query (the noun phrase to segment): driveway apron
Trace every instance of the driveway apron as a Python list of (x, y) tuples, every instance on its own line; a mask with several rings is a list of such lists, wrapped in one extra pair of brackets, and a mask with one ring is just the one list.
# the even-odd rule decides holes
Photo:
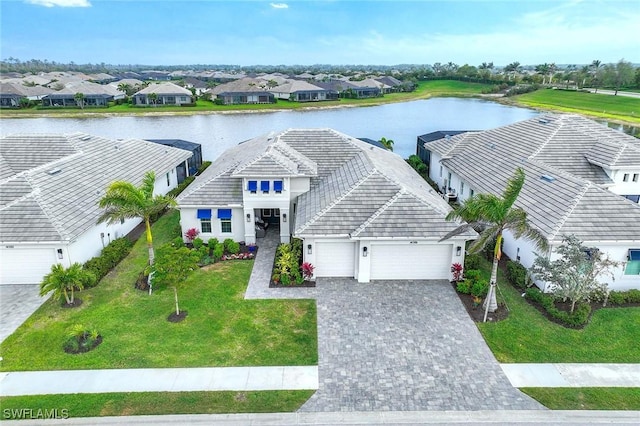
[(300, 411), (404, 411), (427, 410), (487, 410), (544, 409), (544, 407), (512, 386), (492, 354), (449, 283), (444, 281), (382, 281), (363, 284), (351, 279), (319, 279), (316, 288), (306, 294), (317, 299), (318, 318), (319, 372), (319, 390), (301, 407)]
[(5, 284), (0, 286), (0, 342), (4, 341), (11, 334), (34, 312), (49, 298), (39, 296), (39, 285), (9, 285)]

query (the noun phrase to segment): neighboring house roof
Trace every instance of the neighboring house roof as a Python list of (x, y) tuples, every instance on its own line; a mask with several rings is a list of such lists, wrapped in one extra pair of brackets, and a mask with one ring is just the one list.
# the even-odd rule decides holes
[(145, 172), (153, 169), (159, 175), (167, 172), (191, 156), (190, 152), (136, 139), (112, 140), (80, 133), (64, 135), (17, 135), (2, 137), (0, 143), (0, 242), (47, 242), (72, 241), (95, 225), (101, 211), (97, 204), (110, 183), (117, 180), (123, 180), (139, 185)]
[(384, 83), (385, 82), (375, 80), (371, 78), (367, 78), (367, 79), (359, 81), (351, 81), (349, 82), (358, 87), (363, 88), (364, 88), (387, 89), (393, 87)]
[(54, 90), (47, 87), (41, 86), (25, 86), (20, 83), (4, 83), (0, 83), (0, 94), (5, 95), (13, 95), (30, 98), (31, 97), (37, 97), (42, 96), (56, 92)]
[(269, 89), (271, 92), (286, 93), (307, 92), (312, 91), (326, 91), (326, 89), (310, 83), (300, 80), (291, 80), (274, 88)]
[(151, 84), (147, 87), (137, 92), (134, 96), (141, 95), (147, 95), (153, 93), (160, 95), (185, 95), (192, 96), (191, 91), (173, 83), (167, 82), (165, 83), (155, 84)]
[(210, 92), (214, 95), (218, 95), (238, 93), (244, 94), (251, 93), (271, 93), (266, 90), (266, 81), (252, 78), (244, 78), (236, 80), (227, 83), (221, 84), (211, 89)]
[(583, 118), (571, 115), (545, 115), (506, 126), (481, 132), (461, 134), (427, 143), (426, 148), (443, 154), (442, 164), (474, 187), (477, 193), (501, 194), (517, 166), (525, 171), (526, 181), (516, 204), (526, 210), (533, 225), (542, 231), (550, 241), (560, 241), (563, 234), (572, 233), (584, 241), (640, 241), (640, 205), (602, 188), (600, 184), (610, 182), (606, 174), (585, 159), (585, 155), (605, 135), (608, 142), (615, 140), (633, 150), (640, 142), (631, 137)]
[(113, 96), (122, 94), (117, 89), (109, 85), (103, 85), (85, 81), (78, 81), (69, 83), (61, 90), (51, 93), (51, 97), (55, 97), (57, 95), (69, 95), (73, 96), (77, 93), (82, 93), (86, 96), (101, 96), (99, 95)]
[[(247, 141), (224, 152), (177, 200), (181, 207), (243, 205), (242, 177), (310, 177), (310, 190), (298, 197), (294, 233), (299, 236), (345, 236), (373, 238), (424, 238), (439, 239), (458, 225), (444, 220), (451, 207), (398, 155), (329, 129), (292, 129), (280, 133), (263, 136)], [(462, 237), (473, 238), (476, 234), (471, 231)]]

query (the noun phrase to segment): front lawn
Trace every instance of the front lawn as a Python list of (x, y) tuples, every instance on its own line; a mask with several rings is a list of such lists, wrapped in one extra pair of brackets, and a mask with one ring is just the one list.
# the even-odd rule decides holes
[[(598, 309), (593, 314), (589, 324), (582, 330), (569, 329), (549, 321), (537, 310), (523, 299), (521, 292), (510, 286), (499, 269), (499, 296), (505, 301), (510, 311), (508, 319), (495, 323), (479, 323), (478, 326), (485, 340), (500, 363), (636, 363), (640, 358), (640, 326), (640, 307)], [(490, 264), (483, 259), (482, 268), (486, 269), (490, 268)]]
[(556, 410), (640, 410), (640, 388), (521, 388), (520, 390), (540, 402), (548, 408)]
[[(173, 289), (156, 290), (153, 295), (134, 289), (134, 284), (148, 259), (144, 235), (135, 245), (130, 255), (95, 288), (77, 293), (84, 303), (75, 309), (63, 309), (58, 302), (49, 300), (14, 333), (0, 345), (0, 371), (127, 368), (235, 366), (316, 365), (317, 360), (316, 306), (313, 300), (243, 300), (244, 294), (253, 264), (252, 260), (225, 261), (194, 272), (178, 290), (181, 309), (189, 312), (187, 318), (179, 323), (168, 322), (166, 318), (174, 310)], [(97, 329), (104, 340), (95, 350), (79, 355), (68, 355), (61, 348), (70, 328), (77, 324)], [(173, 211), (160, 218), (154, 226), (154, 241), (156, 248), (178, 235), (178, 211)]]

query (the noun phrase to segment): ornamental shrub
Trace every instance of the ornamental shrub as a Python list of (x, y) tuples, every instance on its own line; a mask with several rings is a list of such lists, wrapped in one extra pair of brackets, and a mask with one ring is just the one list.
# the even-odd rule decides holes
[(456, 288), (459, 293), (466, 294), (471, 294), (471, 288), (468, 280), (466, 280), (458, 282)]
[(480, 297), (484, 298), (487, 294), (488, 292), (489, 286), (488, 282), (480, 280), (474, 282), (471, 288), (471, 294), (476, 297)]
[(224, 248), (222, 244), (217, 244), (213, 250), (213, 257), (215, 261), (220, 261), (222, 258), (224, 254)]
[(92, 258), (83, 264), (83, 268), (95, 275), (96, 279), (92, 284), (84, 286), (87, 287), (93, 287), (112, 269), (123, 259), (130, 253), (133, 243), (127, 237), (122, 237), (112, 241), (102, 250), (100, 255)]
[(506, 267), (506, 273), (507, 277), (513, 286), (517, 288), (522, 289), (526, 288), (527, 284), (527, 272), (526, 268), (519, 263), (514, 261), (508, 260)]
[(197, 250), (203, 247), (204, 246), (204, 242), (201, 238), (197, 237), (192, 240), (193, 246), (193, 248)]
[(480, 257), (476, 254), (471, 254), (466, 256), (464, 264), (464, 269), (467, 270), (476, 270), (480, 268)]

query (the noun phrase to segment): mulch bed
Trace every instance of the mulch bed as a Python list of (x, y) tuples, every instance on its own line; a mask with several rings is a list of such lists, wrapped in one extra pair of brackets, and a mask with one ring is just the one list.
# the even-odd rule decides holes
[(64, 308), (73, 308), (81, 306), (83, 302), (80, 298), (75, 297), (73, 303), (66, 303), (66, 301), (60, 305)]
[(269, 288), (288, 288), (305, 287), (307, 288), (316, 287), (316, 285), (315, 281), (308, 281), (304, 280), (302, 284), (293, 283), (286, 285), (279, 282), (277, 283), (273, 281), (270, 281)]
[[(484, 316), (484, 308), (482, 307), (482, 303), (478, 306), (474, 306), (473, 296), (457, 292), (456, 287), (456, 282), (451, 282), (454, 290), (465, 307), (469, 315), (474, 322), (483, 322)], [(494, 313), (489, 312), (487, 318), (487, 322), (495, 322), (503, 320), (507, 318), (510, 313), (504, 304), (498, 304), (498, 308)]]
[(183, 310), (182, 310), (178, 316), (175, 311), (170, 314), (167, 318), (168, 321), (173, 323), (177, 323), (182, 321), (187, 317), (188, 313), (187, 311)]
[(94, 341), (92, 345), (87, 345), (85, 338), (76, 339), (78, 340), (78, 350), (73, 350), (66, 347), (63, 348), (66, 353), (71, 354), (77, 354), (84, 353), (88, 352), (92, 350), (102, 343), (103, 339), (101, 335), (98, 335), (96, 340)]

